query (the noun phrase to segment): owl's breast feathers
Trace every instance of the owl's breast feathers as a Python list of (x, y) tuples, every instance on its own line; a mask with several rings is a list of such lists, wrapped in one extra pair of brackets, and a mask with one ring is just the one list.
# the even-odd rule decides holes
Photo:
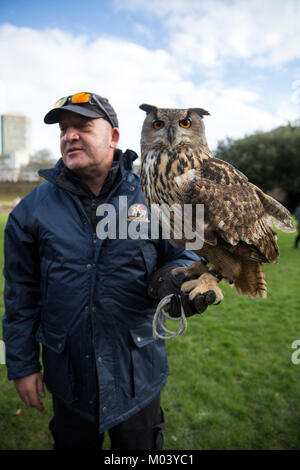
[(155, 203), (159, 204), (164, 203), (172, 204), (180, 201), (180, 191), (175, 181), (176, 177), (186, 174), (190, 170), (195, 169), (199, 169), (201, 165), (201, 161), (209, 158), (211, 154), (208, 150), (204, 151), (201, 149), (194, 150), (185, 145), (179, 145), (176, 149), (160, 148), (150, 150), (142, 155), (141, 181), (145, 196), (148, 204)]

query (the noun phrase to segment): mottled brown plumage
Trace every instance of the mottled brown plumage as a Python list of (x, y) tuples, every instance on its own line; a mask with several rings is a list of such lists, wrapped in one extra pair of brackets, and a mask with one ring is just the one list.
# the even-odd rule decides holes
[[(295, 231), (288, 210), (249, 181), (245, 175), (228, 163), (212, 156), (207, 144), (202, 116), (210, 113), (200, 108), (180, 109), (161, 109), (151, 105), (140, 105), (147, 114), (143, 126), (141, 140), (141, 183), (148, 206), (165, 203), (169, 205), (204, 204), (204, 243), (202, 249), (196, 251), (198, 255), (203, 256), (210, 262), (210, 269), (215, 270), (227, 279), (234, 280), (234, 285), (240, 294), (255, 297), (266, 297), (266, 283), (262, 263), (277, 263), (279, 255), (275, 232), (272, 227), (272, 218), (276, 227), (287, 232)], [(174, 216), (170, 223), (172, 243), (185, 247), (186, 239), (174, 240)], [(187, 275), (192, 273), (192, 269), (200, 275), (207, 274), (208, 269), (198, 263), (198, 272), (195, 267), (187, 270)], [(193, 289), (191, 298), (205, 289), (204, 288)], [(195, 231), (198, 221), (194, 217), (192, 223)], [(195, 283), (189, 287), (197, 287)], [(216, 298), (221, 299), (222, 293)]]

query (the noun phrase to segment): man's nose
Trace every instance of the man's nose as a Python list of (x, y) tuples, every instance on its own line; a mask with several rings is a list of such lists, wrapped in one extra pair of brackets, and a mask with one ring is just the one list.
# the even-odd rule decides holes
[(78, 140), (79, 138), (78, 130), (74, 127), (68, 127), (65, 132), (63, 137), (64, 137), (66, 141), (69, 141)]

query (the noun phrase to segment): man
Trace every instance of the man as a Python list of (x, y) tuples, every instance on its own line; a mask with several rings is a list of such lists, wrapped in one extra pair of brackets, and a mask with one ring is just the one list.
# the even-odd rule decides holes
[(298, 232), (294, 241), (294, 248), (297, 249), (298, 249), (298, 245), (300, 240), (300, 205), (299, 203), (295, 210), (293, 215), (297, 221), (297, 230)]
[[(177, 316), (181, 281), (171, 276), (172, 267), (191, 264), (197, 258), (194, 254), (173, 248), (167, 241), (161, 239), (99, 236), (99, 224), (106, 218), (100, 207), (112, 207), (116, 214), (114, 221), (119, 224), (119, 203), (126, 200), (129, 209), (145, 204), (138, 177), (131, 170), (136, 154), (128, 149), (124, 154), (117, 148), (119, 133), (117, 116), (108, 100), (92, 93), (78, 93), (60, 100), (44, 119), (47, 124), (59, 123), (61, 158), (53, 169), (39, 171), (46, 180), (21, 201), (10, 214), (5, 233), (5, 312), (3, 323), (8, 378), (13, 380), (21, 399), (29, 406), (44, 409), (40, 400), (44, 395), (43, 380), (53, 397), (54, 416), (49, 426), (57, 449), (101, 449), (104, 431), (109, 430), (112, 449), (161, 449), (164, 423), (159, 396), (168, 376), (168, 370), (164, 342), (152, 338), (152, 320), (158, 299), (174, 292), (170, 313)], [(196, 313), (198, 309), (184, 296), (185, 309), (189, 315)], [(42, 353), (44, 372), (43, 378), (39, 358), (39, 343), (43, 344)], [(147, 212), (141, 222), (150, 227), (151, 213)], [(204, 296), (201, 311), (205, 310), (208, 302)], [(148, 295), (149, 288), (156, 300)]]

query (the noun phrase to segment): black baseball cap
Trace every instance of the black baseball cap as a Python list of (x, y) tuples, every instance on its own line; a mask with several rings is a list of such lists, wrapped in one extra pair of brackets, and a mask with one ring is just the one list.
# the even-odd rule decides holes
[(59, 99), (56, 103), (53, 109), (51, 109), (45, 116), (43, 121), (47, 124), (59, 123), (61, 118), (61, 111), (65, 110), (73, 112), (93, 119), (102, 118), (106, 119), (114, 127), (118, 127), (118, 120), (117, 115), (107, 98), (102, 97), (94, 93), (86, 92), (81, 92)]

